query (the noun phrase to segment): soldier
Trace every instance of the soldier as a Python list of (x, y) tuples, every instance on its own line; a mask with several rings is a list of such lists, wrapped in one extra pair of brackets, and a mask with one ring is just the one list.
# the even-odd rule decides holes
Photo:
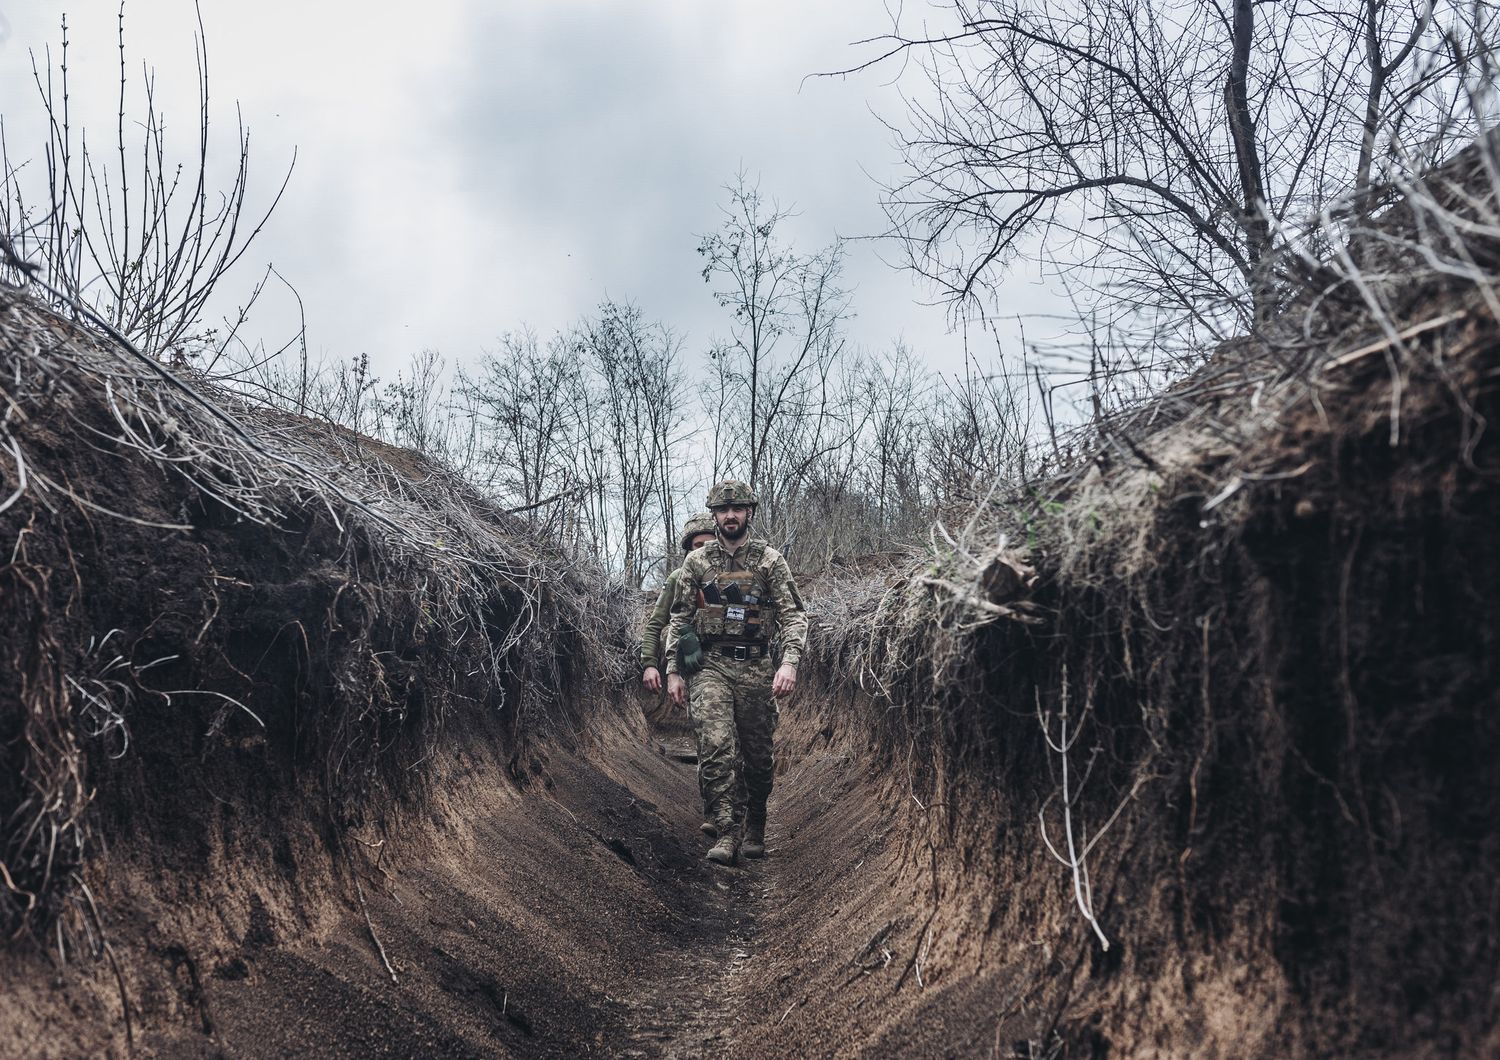
[[(748, 536), (758, 500), (747, 483), (728, 479), (710, 489), (707, 502), (717, 527), (717, 538), (684, 560), (667, 630), (666, 653), (669, 696), (681, 706), (690, 698), (698, 746), (701, 781), (719, 837), (706, 856), (719, 864), (732, 864), (741, 851), (747, 858), (764, 856), (766, 807), (774, 779), (773, 736), (779, 714), (775, 701), (791, 695), (796, 686), (797, 668), (807, 636), (807, 616), (786, 559), (764, 541)], [(783, 656), (775, 669), (770, 653), (773, 639), (779, 642)], [(746, 804), (737, 806), (736, 787), (743, 782)], [(740, 841), (741, 816), (744, 823), (743, 845)], [(677, 648), (685, 640), (682, 659)]]
[[(656, 602), (646, 621), (641, 644), (642, 685), (648, 692), (659, 693), (662, 687), (662, 633), (670, 615), (670, 610), (681, 573), (678, 567), (669, 574)], [(680, 542), (684, 553), (690, 553), (715, 538), (716, 525), (713, 516), (707, 512), (700, 512), (691, 517), (684, 525)], [(712, 840), (718, 837), (718, 829), (709, 814), (709, 798), (706, 790), (700, 760), (698, 774), (700, 794), (703, 799), (705, 820), (699, 829)]]
[[(681, 572), (679, 567), (670, 573), (647, 620), (642, 637), (640, 660), (642, 671), (642, 684), (649, 692), (658, 693), (662, 687), (661, 664), (661, 634), (670, 616), (670, 609)], [(684, 525), (680, 542), (684, 553), (690, 553), (715, 538), (716, 527), (713, 516), (707, 512), (700, 512), (688, 519)]]

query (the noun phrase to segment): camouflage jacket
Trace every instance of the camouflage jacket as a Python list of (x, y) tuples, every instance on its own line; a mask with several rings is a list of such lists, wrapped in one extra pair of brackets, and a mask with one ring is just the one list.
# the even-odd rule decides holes
[(670, 611), (680, 577), (680, 569), (674, 569), (668, 576), (654, 605), (647, 617), (642, 635), (640, 651), (640, 667), (643, 673), (647, 668), (662, 666), (662, 634), (670, 617)]
[(677, 643), (683, 631), (691, 624), (702, 640), (766, 641), (779, 640), (783, 663), (797, 665), (805, 648), (808, 626), (806, 611), (785, 558), (761, 539), (747, 540), (733, 555), (716, 539), (690, 554), (682, 565), (666, 633), (665, 652), (668, 673), (677, 673)]

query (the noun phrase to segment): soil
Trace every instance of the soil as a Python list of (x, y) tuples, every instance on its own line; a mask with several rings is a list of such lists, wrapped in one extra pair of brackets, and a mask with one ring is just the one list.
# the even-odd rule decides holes
[[(135, 1056), (675, 1056), (833, 1054), (873, 1046), (895, 1054), (920, 1045), (968, 1053), (994, 1033), (983, 1006), (946, 1009), (924, 1043), (890, 1025), (867, 984), (897, 978), (896, 933), (879, 925), (905, 922), (907, 894), (883, 892), (899, 856), (876, 782), (846, 749), (830, 748), (811, 712), (782, 733), (788, 753), (772, 811), (768, 857), (725, 869), (705, 861), (690, 743), (679, 729), (607, 721), (584, 748), (550, 754), (546, 781), (525, 792), (503, 781), (483, 745), (471, 745), (430, 811), (382, 850), (359, 857), (358, 885), (300, 896), (301, 908), (267, 908), (250, 918), (240, 938), (215, 947), (212, 933), (184, 923), (174, 939), (152, 864), (116, 856), (112, 907), (136, 909), (112, 929), (131, 997)], [(43, 1057), (130, 1051), (100, 968), (84, 966), (46, 974), (39, 954), (28, 970), (47, 987), (11, 993), (0, 1024), (23, 1032), (14, 1054)], [(900, 988), (915, 999), (927, 989), (909, 974)]]
[[(767, 859), (725, 869), (706, 862), (691, 750), (680, 718), (612, 691), (629, 646), (586, 639), (579, 602), (601, 607), (598, 586), (546, 582), (547, 593), (494, 593), (477, 624), (441, 595), (455, 567), (395, 550), (314, 495), (277, 494), (283, 515), (275, 527), (242, 519), (178, 474), (111, 442), (116, 427), (90, 358), (108, 359), (72, 328), (11, 303), (0, 333), (15, 364), (28, 367), (39, 329), (66, 347), (65, 387), (37, 384), (21, 435), (32, 472), (47, 470), (59, 491), (1, 512), (0, 535), (14, 544), (0, 581), (10, 621), (0, 626), (0, 823), (5, 941), (0, 951), (0, 1056), (362, 1056), (795, 1055), (961, 1048), (993, 1038), (989, 1006), (964, 1003), (982, 981), (948, 975), (954, 953), (924, 916), (935, 877), (907, 779), (876, 764), (863, 727), (833, 725), (844, 705), (810, 685), (785, 713)], [(986, 909), (984, 876), (944, 895), (946, 931), (969, 927), (966, 909)], [(477, 545), (543, 555), (503, 525)]]
[[(693, 1055), (733, 1035), (732, 1006), (736, 976), (754, 945), (764, 865), (722, 871), (701, 860), (704, 846), (692, 815), (693, 768), (622, 730), (585, 753), (563, 753), (551, 759), (547, 784), (523, 795), (506, 785), (493, 786), (478, 772), (445, 799), (445, 819), (433, 820), (430, 840), (403, 857), (398, 851), (362, 882), (369, 916), (349, 908), (317, 942), (280, 947), (245, 962), (247, 975), (216, 982), (207, 994), (215, 1018), (211, 1046), (227, 1055), (432, 1056)], [(210, 1045), (195, 1027), (173, 1027), (144, 1044), (161, 1055), (196, 1055)], [(378, 937), (397, 977), (392, 983), (373, 939)]]

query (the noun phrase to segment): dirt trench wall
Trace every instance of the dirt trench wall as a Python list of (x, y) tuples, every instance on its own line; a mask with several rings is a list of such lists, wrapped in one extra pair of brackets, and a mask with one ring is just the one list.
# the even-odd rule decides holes
[[(956, 576), (944, 557), (835, 606), (817, 645), (832, 732), (853, 728), (896, 782), (888, 805), (906, 835), (896, 885), (910, 888), (913, 909), (884, 940), (898, 967), (923, 952), (933, 981), (967, 977), (972, 1004), (991, 1006), (996, 1043), (1083, 1055), (1483, 1055), (1497, 1049), (1492, 970), (1500, 954), (1494, 881), (1500, 868), (1500, 705), (1497, 701), (1500, 490), (1498, 441), (1482, 427), (1500, 414), (1492, 376), (1498, 350), (1492, 322), (1448, 345), (1444, 377), (1415, 364), (1407, 371), (1402, 438), (1391, 445), (1387, 378), (1378, 365), (1288, 412), (1255, 451), (1209, 456), (1142, 489), (1136, 479), (1102, 476), (1011, 529), (1014, 541), (1030, 532), (1040, 579), (1022, 621), (940, 604)], [(1224, 481), (1246, 464), (1270, 472), (1205, 513)], [(1074, 852), (1070, 859), (1063, 805), (1065, 757)], [(1079, 905), (1090, 907), (1110, 947), (1105, 950)], [(915, 1013), (937, 1001), (890, 1001)]]
[[(85, 1048), (122, 1047), (131, 1030), (178, 1014), (225, 955), (316, 935), (354, 900), (355, 865), (368, 872), (390, 832), (425, 817), (468, 745), (480, 745), (500, 784), (528, 785), (543, 771), (549, 750), (575, 741), (621, 679), (625, 610), (592, 578), (432, 464), (340, 430), (242, 405), (198, 380), (189, 384), (233, 412), (227, 421), (154, 367), (0, 288), (3, 420), (0, 424), (0, 594), (8, 612), (0, 634), (0, 914), (9, 984), (0, 1023), (34, 1030), (57, 1021), (59, 1003), (89, 1014), (99, 1037)], [(132, 1029), (119, 999), (132, 998)]]

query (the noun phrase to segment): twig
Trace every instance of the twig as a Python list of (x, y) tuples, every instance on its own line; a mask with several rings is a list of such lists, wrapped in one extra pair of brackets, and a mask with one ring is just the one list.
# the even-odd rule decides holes
[(390, 977), (393, 984), (398, 982), (397, 974), (388, 957), (386, 951), (377, 934), (370, 915), (360, 880), (351, 863), (351, 870), (355, 872), (354, 880), (359, 900), (369, 934)]
[(552, 495), (532, 503), (518, 507), (506, 509), (506, 514), (512, 515), (523, 514), (545, 506), (557, 501), (580, 495), (587, 490), (587, 486), (576, 486), (558, 492)]
[(1060, 732), (1059, 742), (1054, 743), (1044, 722), (1044, 737), (1047, 744), (1059, 757), (1061, 764), (1064, 826), (1067, 850), (1066, 860), (1059, 854), (1046, 835), (1045, 820), (1042, 827), (1044, 841), (1054, 856), (1063, 861), (1070, 869), (1075, 900), (1080, 912), (1106, 951), (1111, 947), (1091, 908), (1091, 892), (1086, 865), (1077, 848), (1071, 810), (1073, 796), (1070, 785), (1070, 756), (1068, 752), (1079, 737), (1077, 731), (1070, 741), (1068, 734), (1068, 687), (1067, 668), (1064, 664), (1061, 681), (1061, 703), (1059, 711)]
[(1470, 315), (1470, 310), (1462, 309), (1418, 323), (1402, 330), (1386, 338), (1332, 358), (1324, 362), (1321, 367), (1323, 371), (1346, 366), (1373, 354), (1385, 351), (1391, 347), (1419, 335), (1465, 318)]
[(103, 950), (109, 961), (115, 977), (121, 1000), (123, 1019), (125, 1026), (127, 1038), (127, 1050), (133, 1054), (134, 1050), (133, 1021), (131, 1017), (130, 1004), (122, 972), (112, 946), (107, 939), (102, 939)]

